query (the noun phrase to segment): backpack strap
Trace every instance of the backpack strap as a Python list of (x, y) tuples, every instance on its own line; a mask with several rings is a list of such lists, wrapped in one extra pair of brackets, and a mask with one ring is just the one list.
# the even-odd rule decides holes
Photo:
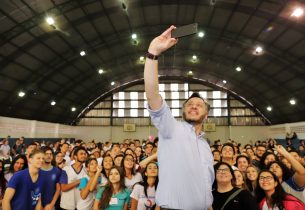
[(223, 210), (226, 205), (235, 197), (244, 189), (239, 189), (236, 191), (232, 194), (231, 194), (223, 205), (221, 209), (222, 210)]

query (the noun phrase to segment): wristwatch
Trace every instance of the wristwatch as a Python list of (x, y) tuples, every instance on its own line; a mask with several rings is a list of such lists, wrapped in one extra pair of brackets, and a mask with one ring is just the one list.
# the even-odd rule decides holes
[(152, 54), (148, 52), (146, 54), (147, 59), (148, 58), (154, 60), (158, 60), (158, 57), (160, 56)]

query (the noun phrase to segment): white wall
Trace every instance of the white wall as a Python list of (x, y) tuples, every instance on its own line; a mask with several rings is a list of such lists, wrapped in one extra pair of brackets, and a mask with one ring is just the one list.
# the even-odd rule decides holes
[[(123, 132), (123, 126), (95, 126), (97, 127), (89, 126), (71, 126), (53, 123), (42, 122), (33, 120), (27, 120), (4, 117), (0, 117), (0, 137), (4, 137), (10, 135), (13, 139), (21, 136), (33, 138), (73, 138), (82, 139), (88, 141), (94, 139), (98, 141), (106, 141), (110, 139), (114, 142), (119, 142), (126, 138), (143, 139), (147, 139), (149, 135), (157, 136), (157, 130), (152, 126), (136, 126), (136, 132)], [(297, 133), (299, 138), (305, 139), (305, 122), (301, 122), (297, 123), (293, 123), (270, 126), (216, 126), (216, 132), (207, 132), (205, 136), (212, 141), (219, 139), (224, 140), (231, 139), (244, 144), (245, 143), (254, 142), (257, 140), (264, 140), (268, 138), (285, 138), (286, 132), (291, 131)]]

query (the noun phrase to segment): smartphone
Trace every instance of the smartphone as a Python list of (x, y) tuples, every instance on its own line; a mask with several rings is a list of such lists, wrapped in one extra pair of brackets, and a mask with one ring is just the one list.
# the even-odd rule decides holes
[(178, 27), (172, 31), (171, 36), (174, 38), (178, 38), (187, 36), (192, 35), (197, 33), (198, 29), (198, 25), (197, 23), (193, 23), (193, 24), (186, 25), (179, 27)]

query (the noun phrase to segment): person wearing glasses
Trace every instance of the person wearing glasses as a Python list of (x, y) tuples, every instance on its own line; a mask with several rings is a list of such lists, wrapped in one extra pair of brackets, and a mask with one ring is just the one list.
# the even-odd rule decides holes
[(259, 203), (260, 210), (304, 210), (305, 206), (303, 202), (299, 200), (295, 197), (291, 195), (286, 193), (282, 187), (278, 178), (273, 172), (267, 170), (263, 170), (259, 173), (258, 178), (256, 192), (257, 200)]
[(249, 191), (235, 187), (236, 179), (234, 175), (234, 172), (232, 168), (228, 163), (224, 162), (219, 162), (214, 166), (216, 179), (213, 185), (214, 188), (213, 193), (214, 200), (212, 206), (213, 210), (258, 210), (259, 208), (254, 198)]
[(125, 154), (123, 158), (121, 163), (121, 167), (124, 169), (125, 181), (125, 186), (131, 191), (134, 184), (139, 182), (143, 181), (142, 176), (139, 172), (136, 172), (135, 161), (134, 157), (130, 154)]
[(171, 33), (175, 28), (175, 26), (171, 26), (159, 36), (153, 39), (148, 49), (144, 70), (144, 75), (145, 91), (148, 103), (148, 110), (150, 114), (152, 122), (158, 130), (158, 135), (159, 139), (158, 146), (159, 179), (158, 189), (156, 193), (156, 203), (163, 209), (205, 210), (211, 207), (213, 199), (211, 191), (211, 187), (214, 180), (213, 161), (213, 157), (208, 143), (203, 137), (204, 133), (202, 131), (203, 121), (207, 118), (209, 110), (209, 104), (201, 97), (199, 93), (193, 93), (184, 103), (182, 108), (184, 121), (179, 121), (173, 116), (169, 107), (159, 94), (158, 67), (158, 58), (162, 53), (176, 44), (178, 40), (171, 37)]

